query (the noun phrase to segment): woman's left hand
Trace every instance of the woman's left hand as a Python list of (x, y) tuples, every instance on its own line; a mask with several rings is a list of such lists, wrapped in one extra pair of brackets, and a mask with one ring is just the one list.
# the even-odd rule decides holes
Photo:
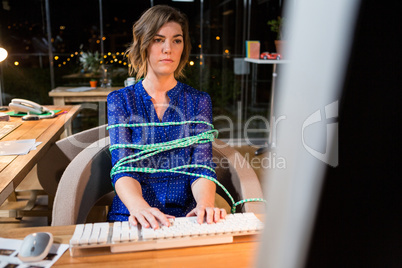
[(209, 224), (218, 222), (220, 219), (224, 219), (225, 218), (227, 214), (225, 209), (221, 208), (205, 206), (201, 205), (197, 205), (194, 209), (187, 214), (186, 217), (195, 216), (197, 216), (197, 222), (201, 224), (205, 222)]

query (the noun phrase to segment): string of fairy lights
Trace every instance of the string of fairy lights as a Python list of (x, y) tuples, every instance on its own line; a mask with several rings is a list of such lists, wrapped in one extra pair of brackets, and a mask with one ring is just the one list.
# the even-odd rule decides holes
[[(83, 51), (79, 52), (77, 51), (71, 54), (63, 53), (57, 54), (53, 56), (54, 62), (54, 66), (61, 68), (70, 65), (76, 66), (80, 56), (84, 53)], [(102, 56), (104, 57), (99, 61), (99, 64), (110, 64), (117, 65), (123, 67), (130, 67), (130, 65), (127, 61), (127, 55), (125, 55), (125, 52), (109, 52)], [(230, 53), (228, 49), (226, 49), (222, 52), (224, 56), (230, 57)], [(198, 64), (201, 65), (203, 64), (203, 55), (198, 55), (200, 56), (195, 57), (200, 60)], [(187, 63), (191, 66), (195, 66), (195, 61), (191, 60)], [(20, 62), (17, 60), (12, 63), (16, 66), (20, 66)], [(221, 40), (218, 35), (215, 40)], [(197, 47), (201, 48), (201, 44)]]
[[(116, 64), (120, 65), (124, 67), (130, 67), (130, 64), (127, 63), (127, 54), (126, 56), (124, 52), (117, 52), (115, 53), (109, 52), (103, 56), (104, 59), (99, 61), (99, 64)], [(59, 67), (59, 68), (67, 65), (68, 63), (73, 62), (73, 59), (78, 56), (82, 54), (84, 52), (76, 52), (74, 53), (73, 53), (68, 56), (63, 56), (55, 55), (54, 58), (55, 62), (55, 66)], [(191, 60), (187, 63), (191, 66), (195, 66), (195, 62), (192, 60)], [(229, 53), (225, 50), (225, 54)], [(202, 65), (202, 61), (198, 64)]]
[[(126, 56), (124, 56), (124, 52), (118, 52), (114, 53), (108, 52), (107, 54), (103, 56), (104, 59), (99, 61), (99, 64), (109, 64), (120, 65), (123, 67), (129, 67), (131, 66), (127, 62)], [(79, 55), (83, 53), (81, 52), (75, 52), (68, 55), (62, 54), (54, 56), (55, 65), (53, 65), (59, 68), (66, 66), (69, 64), (77, 65), (75, 58), (78, 60)], [(187, 63), (191, 66), (195, 66), (195, 61), (191, 60)], [(14, 61), (13, 65), (17, 66), (21, 65), (19, 61)], [(198, 64), (202, 65), (202, 61)]]
[[(103, 56), (104, 60), (99, 61), (99, 64), (116, 64), (120, 65), (124, 67), (130, 67), (130, 63), (129, 65), (124, 57), (124, 52), (119, 52), (113, 53), (109, 52), (108, 54)], [(82, 53), (76, 52), (69, 55), (55, 55), (54, 57), (55, 65), (59, 68), (66, 66), (70, 63), (74, 64), (74, 66), (78, 64), (73, 60), (78, 56), (78, 55)], [(14, 66), (19, 66), (21, 62), (17, 60), (13, 62)], [(191, 60), (187, 63), (191, 66), (195, 66), (195, 61)], [(201, 60), (198, 64), (201, 65), (203, 64)], [(229, 54), (226, 50), (224, 54)], [(199, 58), (201, 57), (197, 57), (197, 59)]]
[[(124, 67), (126, 66), (130, 66), (131, 65), (127, 63), (126, 57), (123, 52), (117, 52), (115, 53), (109, 52), (102, 57), (104, 58), (99, 61), (99, 64), (116, 64), (120, 65)], [(83, 52), (76, 52), (69, 55), (56, 55), (54, 56), (55, 66), (60, 67), (58, 68), (65, 66), (70, 63), (73, 62), (75, 63), (72, 64), (76, 64), (73, 60), (83, 54)]]

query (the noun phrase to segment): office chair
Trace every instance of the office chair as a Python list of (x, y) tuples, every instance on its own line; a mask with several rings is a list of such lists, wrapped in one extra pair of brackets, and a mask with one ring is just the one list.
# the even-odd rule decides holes
[[(87, 147), (74, 158), (68, 166), (63, 174), (59, 183), (53, 205), (52, 220), (52, 226), (69, 225), (85, 223), (89, 212), (96, 203), (102, 199), (106, 203), (111, 204), (114, 193), (111, 183), (110, 176), (110, 171), (112, 167), (109, 149), (109, 138), (106, 137)], [(216, 169), (218, 179), (229, 191), (236, 201), (247, 198), (262, 198), (262, 192), (260, 184), (256, 174), (247, 161), (235, 150), (220, 140), (215, 140), (213, 144), (213, 153), (214, 159), (224, 164), (219, 165)], [(236, 212), (246, 212), (263, 213), (264, 209), (264, 203), (245, 203)], [(216, 192), (226, 199), (226, 194), (221, 193), (219, 185)]]
[(109, 134), (106, 128), (107, 124), (89, 129), (67, 137), (58, 141), (50, 147), (47, 153), (37, 162), (37, 174), (40, 184), (52, 200), (56, 193), (58, 184), (64, 171), (71, 161), (83, 150), (88, 146), (92, 144), (96, 141), (108, 136)]

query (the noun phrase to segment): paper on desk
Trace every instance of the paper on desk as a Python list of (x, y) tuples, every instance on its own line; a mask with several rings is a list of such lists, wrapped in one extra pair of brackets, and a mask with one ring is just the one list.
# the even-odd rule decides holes
[(0, 143), (0, 156), (9, 155), (23, 155), (28, 154), (30, 150), (35, 150), (36, 148), (40, 143), (38, 144), (35, 139), (30, 139), (26, 140), (22, 140), (2, 141)]
[(18, 257), (18, 253), (22, 243), (22, 240), (12, 239), (8, 239), (0, 238), (0, 267), (44, 267), (51, 267), (63, 254), (69, 247), (69, 244), (57, 244), (55, 243), (52, 245), (48, 255), (44, 260), (37, 262), (23, 263)]
[(75, 88), (71, 88), (66, 90), (66, 91), (73, 92), (79, 92), (91, 90), (96, 88), (90, 87), (77, 87)]
[(37, 149), (37, 145), (38, 146), (43, 142), (35, 142), (35, 143), (31, 149), (32, 150), (36, 150)]

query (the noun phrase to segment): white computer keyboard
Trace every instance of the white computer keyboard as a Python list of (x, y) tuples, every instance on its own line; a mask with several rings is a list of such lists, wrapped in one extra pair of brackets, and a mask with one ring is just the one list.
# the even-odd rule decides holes
[(225, 219), (213, 224), (204, 223), (200, 224), (196, 221), (196, 217), (179, 217), (171, 220), (171, 227), (162, 226), (158, 229), (144, 228), (140, 226), (131, 226), (126, 222), (122, 222), (106, 223), (108, 222), (81, 224), (77, 225), (74, 234), (70, 241), (70, 256), (83, 256), (93, 254), (98, 254), (122, 252), (138, 251), (206, 245), (229, 243), (233, 242), (233, 236), (255, 234), (262, 230), (263, 226), (262, 222), (252, 213), (238, 213), (228, 215)]

